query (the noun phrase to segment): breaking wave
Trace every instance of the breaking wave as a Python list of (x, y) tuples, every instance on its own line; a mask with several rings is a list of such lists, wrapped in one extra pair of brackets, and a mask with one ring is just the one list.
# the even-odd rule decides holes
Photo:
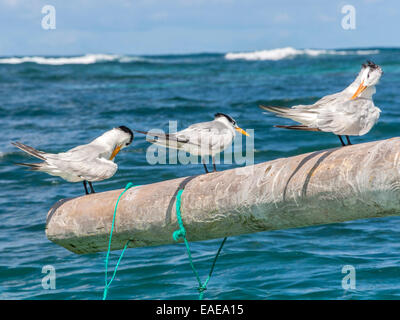
[(229, 53), (225, 54), (225, 59), (230, 60), (242, 59), (245, 60), (269, 60), (273, 61), (285, 59), (294, 57), (300, 55), (316, 56), (323, 55), (363, 55), (378, 54), (380, 50), (343, 50), (303, 49), (297, 49), (290, 47), (280, 48), (268, 50), (255, 51), (251, 52)]
[(105, 54), (87, 54), (82, 56), (66, 57), (50, 57), (36, 56), (16, 57), (0, 58), (0, 64), (13, 64), (30, 63), (34, 63), (48, 65), (56, 65), (79, 64), (92, 64), (102, 62), (110, 62), (117, 61), (123, 63), (127, 63), (137, 61), (144, 61), (144, 58), (129, 56), (125, 56)]
[[(221, 54), (199, 54), (177, 55), (143, 56), (117, 55), (115, 54), (87, 54), (79, 56), (50, 57), (42, 56), (6, 57), (0, 57), (0, 64), (13, 64), (34, 63), (44, 65), (86, 65), (91, 64), (112, 62), (121, 63), (139, 63), (172, 64), (184, 64), (208, 62), (221, 59)], [(249, 52), (227, 53), (223, 57), (228, 60), (235, 60), (239, 59), (246, 60), (280, 60), (302, 55), (312, 56), (327, 55), (363, 55), (378, 54), (380, 51), (376, 49), (372, 50), (335, 50), (313, 49), (297, 49), (290, 47)]]

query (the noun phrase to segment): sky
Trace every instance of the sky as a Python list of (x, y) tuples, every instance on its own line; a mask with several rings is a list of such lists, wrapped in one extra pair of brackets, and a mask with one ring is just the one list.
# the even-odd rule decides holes
[[(400, 47), (400, 0), (354, 0), (348, 1), (326, 0), (188, 0), (63, 0), (0, 0), (0, 56), (55, 55), (77, 55), (89, 53), (130, 54), (150, 55), (174, 53), (225, 52), (240, 52), (287, 47), (306, 48)], [(355, 29), (344, 30), (342, 26), (342, 20), (346, 14), (341, 13), (344, 5), (352, 5), (355, 9)], [(44, 5), (52, 5), (55, 9), (55, 29), (42, 29), (42, 20), (46, 15), (41, 12)]]

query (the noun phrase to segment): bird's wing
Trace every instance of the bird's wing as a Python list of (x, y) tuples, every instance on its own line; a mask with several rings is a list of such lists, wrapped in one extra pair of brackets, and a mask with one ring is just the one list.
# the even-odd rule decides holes
[(76, 161), (80, 162), (87, 161), (91, 161), (97, 159), (99, 155), (107, 151), (99, 145), (88, 144), (84, 144), (86, 145), (81, 145), (73, 148), (67, 151), (56, 154), (46, 154), (46, 160), (50, 160)]
[(351, 100), (345, 97), (342, 98), (338, 98), (321, 108), (320, 108), (316, 122), (316, 127), (323, 131), (330, 132), (342, 132), (344, 131), (355, 122), (363, 116), (359, 113), (363, 110), (362, 105), (366, 103), (363, 99)]
[(313, 104), (311, 105), (300, 105), (294, 106), (291, 108), (298, 110), (318, 111), (322, 108), (325, 108), (325, 106), (333, 105), (337, 103), (338, 100), (343, 101), (344, 99), (343, 100), (344, 97), (342, 92), (338, 92), (340, 93), (337, 93), (325, 96), (320, 99)]
[(180, 149), (186, 144), (192, 144), (186, 136), (178, 133), (167, 134), (163, 133), (151, 132), (135, 130), (133, 131), (138, 132), (146, 135), (149, 142), (166, 147), (178, 149)]
[(48, 165), (45, 171), (50, 171), (54, 174), (63, 176), (67, 175), (80, 177), (85, 180), (90, 181), (101, 181), (109, 178), (113, 176), (116, 172), (118, 168), (117, 164), (112, 161), (101, 158), (94, 159), (82, 161), (73, 160), (71, 161), (67, 161), (63, 159), (52, 159), (47, 161)]
[(187, 139), (190, 143), (199, 147), (208, 149), (212, 150), (216, 148), (224, 149), (226, 147), (232, 142), (233, 135), (225, 125), (217, 121), (209, 121), (211, 122), (206, 122), (194, 124), (183, 130), (175, 134), (182, 139)]

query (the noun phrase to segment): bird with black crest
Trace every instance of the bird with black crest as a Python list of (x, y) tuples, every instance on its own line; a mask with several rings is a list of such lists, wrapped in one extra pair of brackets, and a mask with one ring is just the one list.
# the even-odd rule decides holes
[(209, 173), (205, 161), (206, 156), (207, 157), (211, 155), (214, 173), (216, 171), (215, 156), (230, 146), (237, 131), (244, 135), (249, 136), (249, 134), (238, 126), (235, 120), (227, 114), (219, 113), (215, 113), (213, 121), (197, 123), (175, 133), (167, 134), (156, 133), (145, 131), (133, 130), (146, 135), (149, 142), (167, 148), (181, 150), (193, 155), (200, 156), (206, 173)]
[(366, 63), (362, 64), (361, 70), (355, 80), (346, 88), (342, 91), (331, 95), (326, 96), (311, 105), (297, 105), (290, 108), (278, 106), (259, 106), (263, 109), (272, 112), (278, 116), (291, 119), (299, 123), (299, 125), (277, 125), (275, 127), (295, 130), (331, 132), (338, 136), (342, 145), (345, 146), (342, 136), (346, 137), (348, 146), (351, 142), (349, 136), (362, 136), (369, 132), (377, 122), (379, 118), (381, 110), (375, 106), (372, 98), (376, 91), (375, 85), (378, 83), (383, 73), (381, 67), (370, 61)]
[(57, 176), (69, 182), (83, 182), (85, 193), (88, 194), (87, 184), (89, 184), (92, 193), (95, 193), (92, 182), (102, 181), (110, 178), (116, 173), (118, 166), (114, 161), (115, 156), (124, 148), (128, 146), (132, 143), (134, 136), (132, 131), (127, 126), (120, 126), (106, 132), (94, 140), (87, 144), (78, 146), (65, 152), (57, 153), (49, 153), (37, 150), (34, 148), (18, 142), (13, 142), (12, 144), (23, 151), (43, 161), (36, 163), (15, 163), (18, 165), (25, 166), (34, 171), (44, 172), (53, 176)]

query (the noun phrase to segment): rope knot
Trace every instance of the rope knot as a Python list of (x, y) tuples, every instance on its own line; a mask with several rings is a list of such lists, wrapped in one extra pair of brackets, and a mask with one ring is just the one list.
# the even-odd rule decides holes
[(203, 286), (198, 287), (198, 290), (200, 294), (207, 290), (206, 286), (205, 285), (201, 285)]
[(186, 236), (186, 231), (183, 227), (182, 229), (176, 230), (173, 234), (173, 238), (176, 242), (177, 241), (181, 238), (185, 238)]

